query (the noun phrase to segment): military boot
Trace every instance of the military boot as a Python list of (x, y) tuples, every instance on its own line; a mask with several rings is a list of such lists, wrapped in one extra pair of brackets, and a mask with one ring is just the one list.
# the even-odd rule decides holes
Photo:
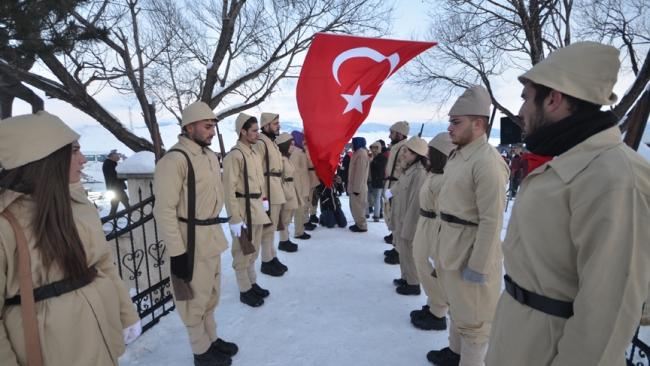
[(194, 353), (194, 366), (229, 366), (233, 363), (231, 357), (211, 347), (204, 353), (198, 355)]
[(315, 215), (310, 215), (310, 222), (315, 224), (319, 222), (319, 220), (317, 216)]
[(392, 249), (384, 251), (384, 255), (387, 257), (392, 256), (398, 256), (398, 253), (395, 248), (392, 248)]
[(408, 284), (406, 280), (402, 278), (398, 278), (400, 279), (395, 279), (394, 278), (393, 283), (395, 286), (399, 286), (408, 285)]
[(434, 330), (438, 331), (447, 329), (447, 320), (445, 316), (440, 318), (434, 315), (428, 310), (425, 312), (423, 312), (419, 315), (411, 317), (411, 323), (417, 328), (423, 330)]
[(253, 288), (251, 288), (251, 289), (245, 292), (240, 292), (240, 301), (243, 303), (252, 307), (258, 307), (264, 304), (264, 301), (262, 297), (261, 297), (255, 292)]
[(385, 263), (393, 265), (400, 264), (399, 255), (400, 254), (393, 256), (387, 256), (383, 259)]
[(275, 265), (272, 261), (267, 261), (269, 262), (262, 262), (261, 267), (261, 272), (264, 274), (275, 277), (281, 277), (284, 273), (284, 271), (280, 268)]
[(308, 231), (312, 231), (315, 230), (316, 226), (310, 222), (308, 222), (304, 224), (304, 229)]
[(404, 295), (420, 295), (421, 293), (420, 285), (411, 285), (405, 284), (407, 285), (401, 285), (396, 288), (396, 292), (399, 294)]
[(384, 241), (388, 244), (392, 244), (393, 242), (393, 235), (391, 232), (390, 234), (384, 237)]
[(253, 284), (252, 285), (252, 289), (259, 297), (264, 298), (268, 297), (270, 294), (271, 293), (267, 290), (262, 288), (256, 283), (255, 283)]
[[(298, 249), (298, 245), (294, 243), (293, 243), (289, 240), (285, 240), (287, 241), (280, 241), (278, 247), (279, 250), (282, 250), (288, 252), (296, 252)], [(299, 237), (297, 237), (301, 239), (303, 238)], [(302, 234), (305, 235), (309, 235), (307, 234)]]
[(306, 233), (301, 234), (303, 235), (297, 236), (295, 238), (303, 240), (307, 240), (311, 238), (311, 235), (310, 235)]
[(422, 306), (422, 309), (411, 311), (410, 316), (411, 318), (425, 315), (425, 312), (429, 312), (430, 307), (428, 306), (430, 305), (426, 305)]
[(427, 356), (428, 361), (434, 365), (441, 366), (459, 366), (460, 362), (460, 354), (455, 353), (451, 351), (449, 347), (447, 347), (439, 351), (434, 350), (429, 352)]
[[(277, 257), (274, 257), (271, 262), (275, 265), (281, 268), (284, 272), (288, 271), (288, 267), (282, 263), (281, 263)], [(290, 242), (291, 241), (288, 241), (292, 244), (294, 244)], [(297, 248), (297, 246), (295, 243), (294, 246), (295, 244)]]
[(229, 342), (227, 342), (220, 338), (219, 338), (214, 342), (212, 342), (211, 347), (224, 354), (231, 357), (237, 354), (238, 352), (238, 347), (235, 343)]

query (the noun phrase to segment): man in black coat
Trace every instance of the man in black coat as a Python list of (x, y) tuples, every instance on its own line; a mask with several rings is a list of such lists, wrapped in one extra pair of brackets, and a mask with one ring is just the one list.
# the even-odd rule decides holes
[(324, 183), (320, 180), (320, 185), (315, 188), (315, 190), (319, 196), (320, 206), (321, 213), (319, 223), (325, 227), (332, 228), (336, 225), (342, 228), (347, 227), (347, 220), (341, 208), (341, 204), (339, 199), (337, 193), (340, 195), (344, 190), (341, 177), (337, 175), (334, 178), (333, 184), (331, 188), (326, 187)]
[(383, 204), (383, 194), (382, 194), (384, 182), (384, 172), (388, 160), (386, 156), (381, 153), (381, 145), (379, 141), (370, 145), (372, 155), (372, 159), (370, 163), (370, 171), (371, 187), (373, 192), (374, 202), (373, 219), (375, 223), (379, 221)]
[(126, 187), (125, 180), (117, 177), (116, 167), (120, 157), (118, 153), (113, 151), (114, 152), (109, 153), (107, 160), (104, 161), (102, 169), (105, 180), (107, 193), (110, 190), (114, 195), (111, 199), (111, 205), (110, 216), (116, 213), (120, 201), (126, 209), (130, 208), (129, 199), (125, 191)]

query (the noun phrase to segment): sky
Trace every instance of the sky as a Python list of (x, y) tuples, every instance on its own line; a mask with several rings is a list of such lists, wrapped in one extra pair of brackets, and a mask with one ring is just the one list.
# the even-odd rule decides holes
[[(438, 112), (435, 101), (428, 103), (414, 102), (407, 88), (397, 83), (398, 70), (384, 85), (376, 97), (366, 122), (371, 122), (390, 125), (397, 121), (404, 120), (415, 123), (428, 122), (446, 124), (446, 113), (450, 105)], [(397, 0), (395, 15), (392, 32), (387, 38), (415, 40), (414, 35), (421, 34), (426, 30), (428, 21), (427, 9), (431, 6), (421, 0)], [(245, 112), (251, 115), (259, 115), (262, 111), (278, 113), (283, 121), (301, 122), (295, 96), (295, 79), (280, 83), (277, 92), (259, 106)], [(109, 88), (105, 88), (94, 97), (121, 121), (127, 128), (144, 126), (140, 110), (134, 95), (124, 96)], [(508, 109), (516, 113), (521, 103), (520, 95), (522, 87), (516, 78), (522, 71), (512, 70), (501, 77), (492, 80), (493, 87), (497, 100)], [(43, 92), (36, 91), (45, 101), (45, 106), (48, 111), (63, 118), (65, 122), (72, 126), (78, 126), (98, 124), (95, 120), (66, 103), (55, 99), (46, 99)], [(623, 95), (634, 79), (629, 75), (621, 74), (614, 90), (619, 96)], [(26, 103), (17, 100), (14, 104), (14, 115), (31, 113), (31, 109)], [(171, 115), (160, 112), (157, 119), (162, 122), (175, 120)], [(499, 118), (503, 116), (498, 112), (495, 121), (495, 128), (500, 128)], [(106, 131), (106, 138), (110, 141), (115, 138)], [(234, 115), (225, 120), (234, 119)], [(451, 105), (456, 98), (451, 98)]]

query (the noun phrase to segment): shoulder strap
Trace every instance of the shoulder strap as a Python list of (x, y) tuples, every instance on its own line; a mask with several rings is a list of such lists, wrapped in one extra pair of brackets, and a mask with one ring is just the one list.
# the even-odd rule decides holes
[(7, 208), (1, 214), (9, 221), (14, 231), (17, 244), (19, 284), (20, 288), (21, 309), (23, 322), (24, 334), (28, 363), (29, 365), (38, 366), (42, 366), (43, 364), (37, 323), (34, 294), (32, 279), (29, 251), (26, 238), (23, 230), (16, 218)]
[(187, 229), (187, 249), (188, 259), (189, 277), (185, 281), (188, 283), (192, 281), (195, 257), (195, 246), (196, 242), (195, 235), (195, 229), (196, 221), (195, 223), (196, 195), (196, 187), (194, 169), (188, 154), (184, 151), (179, 149), (172, 149), (167, 152), (180, 152), (185, 156), (188, 166), (188, 172), (187, 176), (188, 186), (188, 191), (187, 196), (188, 196)]
[(233, 148), (233, 150), (238, 150), (242, 155), (244, 163), (244, 180), (245, 192), (246, 212), (247, 228), (246, 228), (249, 238), (253, 239), (252, 232), (252, 219), (250, 199), (250, 194), (248, 178), (248, 174), (246, 157), (242, 150), (238, 148)]
[(264, 140), (263, 139), (259, 141), (261, 141), (264, 143), (266, 152), (265, 156), (266, 168), (266, 176), (267, 194), (267, 198), (269, 205), (269, 210), (267, 213), (270, 217), (271, 197), (270, 182), (271, 178), (270, 173), (270, 163), (268, 146)]

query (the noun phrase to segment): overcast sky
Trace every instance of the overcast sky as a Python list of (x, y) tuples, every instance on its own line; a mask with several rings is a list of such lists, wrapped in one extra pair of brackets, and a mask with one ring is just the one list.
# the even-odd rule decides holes
[[(400, 120), (415, 122), (442, 122), (447, 120), (446, 111), (437, 112), (434, 102), (428, 104), (414, 102), (410, 97), (409, 92), (395, 82), (396, 74), (385, 83), (375, 100), (368, 118), (366, 122), (390, 124)], [(411, 39), (414, 33), (423, 33), (427, 26), (427, 10), (429, 5), (420, 0), (397, 0), (394, 27), (390, 38), (401, 39)], [(300, 118), (295, 99), (295, 80), (281, 83), (279, 90), (258, 107), (246, 112), (252, 115), (258, 115), (263, 111), (279, 113), (282, 120), (299, 122)], [(119, 118), (124, 125), (128, 128), (132, 119), (134, 125), (143, 125), (140, 110), (134, 95), (122, 96), (110, 88), (106, 88), (95, 97), (102, 105)], [(522, 71), (514, 70), (501, 78), (492, 81), (497, 99), (506, 107), (516, 113), (521, 103), (520, 95), (522, 87), (516, 78)], [(64, 102), (53, 99), (45, 99), (43, 93), (36, 91), (45, 101), (45, 108), (52, 113), (61, 116), (69, 125), (86, 125), (96, 123), (93, 119)], [(620, 75), (615, 91), (619, 96), (623, 95), (633, 80), (629, 75)], [(14, 115), (31, 113), (31, 109), (26, 103), (17, 100), (14, 104)], [(161, 113), (158, 117), (159, 121), (171, 120), (170, 116)], [(495, 127), (499, 128), (497, 117)], [(129, 107), (131, 107), (131, 119), (129, 114)]]

